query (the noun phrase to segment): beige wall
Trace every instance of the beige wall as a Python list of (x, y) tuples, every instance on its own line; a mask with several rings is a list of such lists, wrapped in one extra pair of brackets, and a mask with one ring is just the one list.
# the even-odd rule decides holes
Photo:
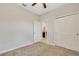
[[(79, 51), (79, 47), (74, 45), (77, 41), (75, 41), (71, 39), (74, 39), (74, 36), (73, 36), (69, 34), (71, 32), (71, 34), (75, 28), (73, 27), (74, 26), (74, 24), (72, 20), (73, 19), (73, 17), (65, 18), (64, 19), (62, 18), (58, 20), (58, 19), (55, 18), (58, 18), (58, 17), (65, 16), (65, 15), (69, 15), (74, 13), (77, 13), (79, 11), (79, 4), (66, 4), (54, 10), (53, 10), (50, 12), (41, 16), (41, 19), (42, 21), (46, 22), (48, 28), (48, 39), (50, 43), (52, 44), (52, 43), (55, 43), (56, 45), (59, 45), (69, 49), (68, 48), (73, 50)], [(77, 19), (79, 19), (79, 17), (77, 16)], [(66, 25), (66, 27), (63, 26)], [(67, 28), (70, 28), (67, 30)], [(62, 30), (63, 30), (63, 33), (62, 33)], [(70, 38), (71, 40), (68, 39)], [(69, 24), (68, 22), (70, 22)], [(57, 33), (56, 31), (58, 31)], [(72, 42), (71, 44), (70, 42)], [(78, 43), (77, 45), (79, 45)], [(74, 18), (75, 21), (75, 18)], [(65, 22), (67, 22), (65, 23)], [(65, 31), (67, 31), (65, 32)], [(69, 19), (69, 20), (68, 20)], [(71, 19), (71, 20), (70, 19)], [(77, 22), (77, 21), (76, 21)], [(72, 23), (73, 23), (73, 24)], [(72, 30), (71, 30), (72, 29)], [(67, 34), (66, 34), (67, 33)], [(61, 34), (62, 34), (62, 35)], [(69, 35), (70, 35), (70, 36)], [(78, 41), (79, 42), (79, 41)], [(73, 44), (73, 45), (72, 45)]]
[(33, 36), (34, 31), (33, 27), (33, 23), (35, 20), (39, 20), (39, 16), (30, 12), (25, 9), (21, 7), (16, 4), (0, 4), (0, 51), (3, 51), (15, 48), (23, 45), (28, 45), (26, 44), (34, 42), (34, 34)]

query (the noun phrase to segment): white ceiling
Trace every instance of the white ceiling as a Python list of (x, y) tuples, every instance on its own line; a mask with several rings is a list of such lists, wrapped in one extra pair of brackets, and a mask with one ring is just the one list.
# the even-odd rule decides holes
[(20, 5), (22, 6), (26, 9), (39, 15), (45, 14), (46, 13), (54, 9), (63, 5), (65, 3), (46, 3), (47, 7), (48, 8), (44, 8), (42, 4), (43, 3), (39, 3), (34, 6), (32, 6), (32, 3), (25, 3), (26, 5), (26, 7), (24, 7), (21, 3)]

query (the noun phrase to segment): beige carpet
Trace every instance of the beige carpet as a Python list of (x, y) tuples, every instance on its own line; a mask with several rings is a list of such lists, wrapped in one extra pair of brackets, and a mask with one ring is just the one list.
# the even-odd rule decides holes
[(7, 52), (3, 54), (0, 55), (2, 56), (79, 56), (79, 53), (75, 51), (64, 48), (56, 46), (44, 44), (44, 43), (39, 42), (28, 46), (27, 46), (20, 48)]

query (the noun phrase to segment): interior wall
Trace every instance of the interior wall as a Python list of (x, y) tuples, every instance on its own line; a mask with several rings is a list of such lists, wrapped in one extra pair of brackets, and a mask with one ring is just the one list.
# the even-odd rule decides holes
[(26, 45), (30, 43), (34, 42), (34, 34), (33, 36), (34, 32), (33, 23), (34, 21), (39, 19), (39, 16), (28, 11), (25, 11), (27, 10), (21, 7), (16, 4), (0, 4), (0, 52), (3, 51), (11, 49), (18, 47), (22, 45)]
[[(56, 44), (56, 45), (59, 45), (63, 47), (68, 48), (73, 50), (76, 50), (79, 51), (78, 49), (79, 49), (79, 48), (78, 49), (74, 49), (69, 47), (71, 47), (69, 44), (66, 44), (71, 42), (68, 40), (66, 41), (67, 38), (66, 37), (63, 38), (63, 40), (62, 39), (63, 36), (62, 35), (64, 35), (66, 32), (64, 32), (64, 34), (60, 35), (58, 32), (55, 32), (56, 29), (55, 29), (55, 27), (57, 28), (62, 27), (65, 29), (65, 27), (63, 27), (63, 25), (64, 23), (63, 23), (63, 20), (62, 21), (61, 20), (60, 21), (58, 20), (58, 21), (56, 21), (56, 18), (61, 17), (61, 16), (69, 15), (69, 14), (77, 13), (79, 11), (79, 4), (76, 3), (65, 4), (60, 7), (55, 9), (48, 13), (41, 16), (42, 21), (45, 21), (47, 25), (47, 28), (48, 28), (48, 39), (50, 44)], [(55, 26), (56, 24), (59, 24), (60, 22), (62, 22), (62, 24), (61, 25)], [(59, 31), (63, 31), (61, 29)], [(66, 20), (65, 22), (67, 22)], [(69, 22), (71, 22), (70, 20)], [(59, 35), (57, 35), (58, 33)], [(57, 40), (56, 38), (58, 38)], [(64, 42), (62, 43), (62, 41)], [(77, 48), (76, 46), (75, 48)], [(68, 36), (68, 35), (65, 35)], [(59, 38), (61, 38), (59, 39)], [(69, 19), (69, 18), (68, 18)], [(59, 22), (58, 21), (59, 21)], [(67, 24), (67, 23), (66, 23)], [(70, 31), (70, 30), (69, 30)], [(72, 42), (73, 42), (73, 41)], [(63, 43), (64, 43), (64, 44)]]

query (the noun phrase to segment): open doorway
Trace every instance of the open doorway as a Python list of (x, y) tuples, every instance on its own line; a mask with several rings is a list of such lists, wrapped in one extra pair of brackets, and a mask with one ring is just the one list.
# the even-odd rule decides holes
[(46, 27), (43, 27), (42, 36), (43, 39), (47, 39), (47, 32)]
[(47, 30), (47, 26), (45, 22), (42, 22), (42, 42), (47, 43), (48, 43), (48, 38), (47, 33), (48, 35)]

